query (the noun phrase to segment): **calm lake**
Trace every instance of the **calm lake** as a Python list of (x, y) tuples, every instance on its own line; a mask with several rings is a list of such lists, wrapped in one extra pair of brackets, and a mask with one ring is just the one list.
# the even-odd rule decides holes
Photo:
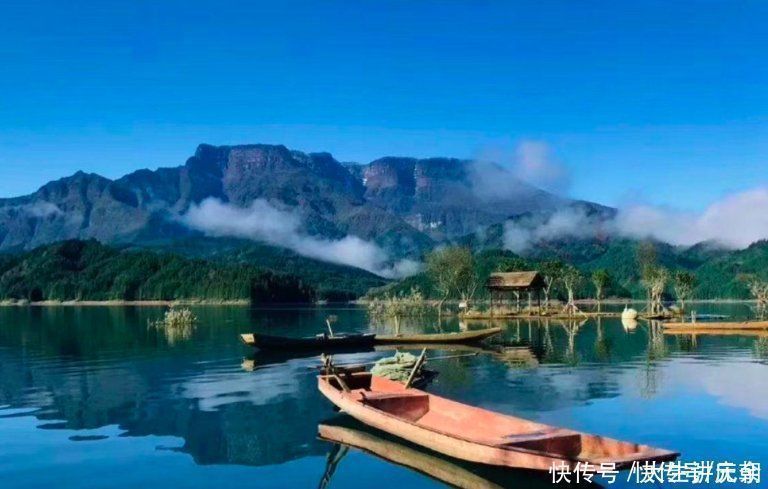
[[(328, 454), (337, 455), (334, 444), (317, 439), (319, 422), (344, 422), (317, 390), (313, 371), (318, 357), (293, 358), (251, 352), (239, 342), (238, 334), (258, 330), (284, 335), (311, 335), (322, 331), (325, 316), (338, 315), (337, 331), (392, 331), (392, 324), (372, 323), (363, 309), (255, 309), (232, 307), (198, 307), (199, 326), (187, 334), (169, 335), (148, 327), (148, 321), (162, 316), (162, 308), (0, 308), (0, 486), (12, 488), (219, 487), (309, 488), (321, 486), (340, 488), (445, 487), (441, 481), (354, 449), (328, 469)], [(679, 451), (684, 461), (742, 462), (748, 460), (763, 463), (763, 484), (768, 476), (768, 341), (747, 337), (665, 337), (658, 328), (643, 322), (627, 330), (617, 318), (583, 323), (504, 321), (506, 339), (532, 345), (516, 355), (483, 354), (430, 362), (439, 375), (426, 390), (454, 399), (525, 418)], [(502, 487), (528, 487), (548, 483), (525, 474), (506, 474), (494, 483)], [(745, 317), (748, 305), (695, 306), (699, 312)], [(336, 362), (376, 360), (393, 352), (371, 352), (336, 356)], [(454, 319), (441, 326), (445, 331), (484, 326), (480, 321), (461, 326)], [(434, 332), (433, 325), (404, 322), (400, 329)], [(478, 467), (458, 466), (461, 475), (484, 477)], [(623, 472), (611, 487), (630, 487)], [(430, 355), (454, 355), (459, 352), (433, 351)], [(398, 443), (383, 436), (383, 443)]]

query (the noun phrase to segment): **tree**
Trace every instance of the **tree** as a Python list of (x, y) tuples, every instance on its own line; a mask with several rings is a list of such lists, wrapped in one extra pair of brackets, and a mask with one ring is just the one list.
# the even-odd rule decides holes
[(478, 286), (478, 282), (473, 255), (468, 248), (458, 247), (447, 247), (431, 252), (426, 258), (426, 272), (433, 284), (435, 291), (439, 294), (438, 301), (438, 312), (441, 313), (445, 301), (452, 297), (460, 297), (464, 300), (470, 300)]
[(497, 267), (498, 270), (502, 272), (513, 272), (525, 270), (529, 270), (529, 265), (526, 260), (518, 257), (504, 257), (500, 262)]
[(641, 284), (646, 289), (647, 309), (650, 310), (652, 301), (651, 298), (651, 283), (652, 281), (657, 258), (654, 244), (650, 242), (644, 242), (637, 245), (636, 258)]
[(750, 293), (756, 302), (757, 310), (758, 315), (762, 318), (765, 314), (765, 311), (768, 306), (768, 283), (757, 276), (752, 274), (746, 274), (739, 277), (740, 280), (746, 282), (749, 289)]
[(562, 283), (567, 292), (568, 300), (566, 305), (564, 311), (571, 315), (576, 312), (580, 312), (578, 308), (575, 304), (575, 289), (579, 286), (583, 279), (581, 272), (578, 269), (571, 265), (566, 265), (563, 269), (561, 276)]
[(675, 273), (673, 285), (676, 297), (680, 305), (681, 310), (685, 310), (685, 302), (690, 298), (694, 288), (696, 287), (697, 281), (695, 274), (687, 271), (680, 270)]
[(648, 310), (650, 315), (658, 315), (662, 313), (664, 309), (663, 304), (663, 295), (666, 285), (669, 280), (669, 271), (663, 267), (656, 266), (646, 268), (642, 281), (643, 286), (647, 289), (649, 304)]
[(643, 242), (637, 246), (636, 257), (641, 279), (641, 283), (646, 290), (648, 304), (647, 309), (651, 315), (656, 315), (663, 312), (663, 304), (662, 300), (664, 291), (669, 277), (669, 272), (664, 268), (657, 264), (657, 256), (655, 244), (651, 242)]
[(601, 309), (601, 304), (603, 297), (605, 288), (609, 285), (611, 280), (611, 276), (607, 269), (599, 269), (594, 271), (591, 276), (592, 283), (595, 289), (595, 298), (597, 302), (597, 307), (599, 313)]
[(650, 270), (656, 267), (657, 263), (657, 256), (656, 247), (653, 242), (646, 241), (639, 244), (636, 251), (636, 258), (641, 277)]
[(553, 285), (561, 278), (564, 268), (564, 264), (558, 260), (549, 260), (551, 261), (546, 261), (541, 264), (541, 271), (545, 285), (542, 291), (544, 294), (544, 310), (548, 310), (550, 297)]

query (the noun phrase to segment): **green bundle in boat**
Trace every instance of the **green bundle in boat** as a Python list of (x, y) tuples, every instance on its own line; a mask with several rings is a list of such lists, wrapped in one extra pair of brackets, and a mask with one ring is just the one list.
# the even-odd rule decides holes
[(392, 357), (386, 357), (377, 361), (371, 369), (371, 374), (377, 376), (386, 378), (392, 380), (403, 382), (407, 381), (411, 371), (417, 362), (417, 357), (410, 353), (397, 351)]

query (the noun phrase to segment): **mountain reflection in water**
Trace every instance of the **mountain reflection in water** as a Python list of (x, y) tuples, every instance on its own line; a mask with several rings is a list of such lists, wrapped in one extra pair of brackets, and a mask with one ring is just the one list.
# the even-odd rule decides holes
[[(324, 473), (329, 444), (317, 439), (318, 425), (334, 416), (332, 406), (317, 393), (314, 373), (319, 357), (254, 352), (240, 344), (238, 334), (258, 330), (289, 336), (312, 335), (322, 330), (326, 309), (252, 309), (233, 307), (207, 307), (194, 310), (201, 322), (188, 337), (170, 339), (147, 323), (162, 316), (163, 308), (103, 307), (0, 308), (0, 439), (13, 432), (15, 448), (0, 457), (0, 479), (35, 482), (36, 473), (48, 471), (53, 459), (44, 452), (24, 458), (25, 473), (12, 472), (21, 459), (13, 455), (27, 449), (24, 435), (44, 436), (53, 450), (66, 450), (69, 444), (96, 445), (131, 439), (161, 439), (151, 451), (142, 449), (125, 463), (165, 463), (160, 454), (170, 451), (191, 458), (197, 466), (270, 467), (271, 486), (291, 485), (301, 473), (318, 482)], [(505, 328), (500, 344), (482, 354), (432, 362), (431, 367), (441, 373), (428, 390), (440, 395), (524, 418), (681, 451), (685, 460), (760, 460), (768, 451), (768, 398), (768, 366), (765, 343), (750, 337), (702, 337), (693, 342), (688, 338), (665, 336), (657, 324), (642, 322), (629, 331), (616, 319), (580, 321), (531, 321), (459, 322), (453, 319), (439, 326), (444, 331), (500, 325)], [(388, 477), (430, 487), (434, 482), (410, 471), (359, 453), (354, 464), (345, 464), (333, 478), (333, 487), (353, 486), (352, 475), (364, 469), (383, 477), (366, 482), (371, 487), (384, 487)], [(371, 324), (364, 310), (352, 308), (331, 311), (339, 317), (334, 330), (392, 332), (392, 324)], [(338, 363), (370, 362), (393, 353), (389, 350), (337, 355)], [(400, 331), (429, 332), (438, 328), (423, 326), (425, 321), (400, 320)], [(712, 311), (739, 315), (725, 306), (711, 306)], [(80, 481), (64, 479), (62, 487), (79, 487)], [(202, 485), (208, 472), (194, 472)], [(433, 355), (454, 355), (457, 351), (437, 351)], [(53, 437), (58, 430), (67, 433), (63, 439)], [(711, 431), (717, 425), (724, 433)], [(79, 461), (87, 471), (88, 461)]]

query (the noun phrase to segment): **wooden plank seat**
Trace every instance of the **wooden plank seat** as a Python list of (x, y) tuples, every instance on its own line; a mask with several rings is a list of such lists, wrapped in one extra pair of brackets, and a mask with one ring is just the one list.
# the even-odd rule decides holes
[(504, 436), (505, 441), (501, 445), (513, 444), (527, 442), (545, 440), (550, 440), (568, 438), (576, 439), (581, 438), (579, 434), (572, 431), (559, 429), (552, 430), (543, 430), (534, 432), (526, 433), (512, 434)]
[(510, 448), (514, 447), (559, 454), (563, 456), (569, 456), (573, 457), (577, 455), (581, 452), (582, 446), (581, 434), (568, 430), (556, 429), (509, 435), (504, 437), (505, 441), (495, 446), (502, 448)]
[(363, 390), (360, 390), (361, 397), (364, 401), (389, 399), (400, 398), (419, 398), (428, 397), (428, 394), (421, 394), (417, 392), (375, 392)]
[(429, 395), (417, 392), (380, 392), (358, 391), (362, 403), (382, 411), (390, 413), (411, 421), (416, 421), (426, 414), (429, 410)]

